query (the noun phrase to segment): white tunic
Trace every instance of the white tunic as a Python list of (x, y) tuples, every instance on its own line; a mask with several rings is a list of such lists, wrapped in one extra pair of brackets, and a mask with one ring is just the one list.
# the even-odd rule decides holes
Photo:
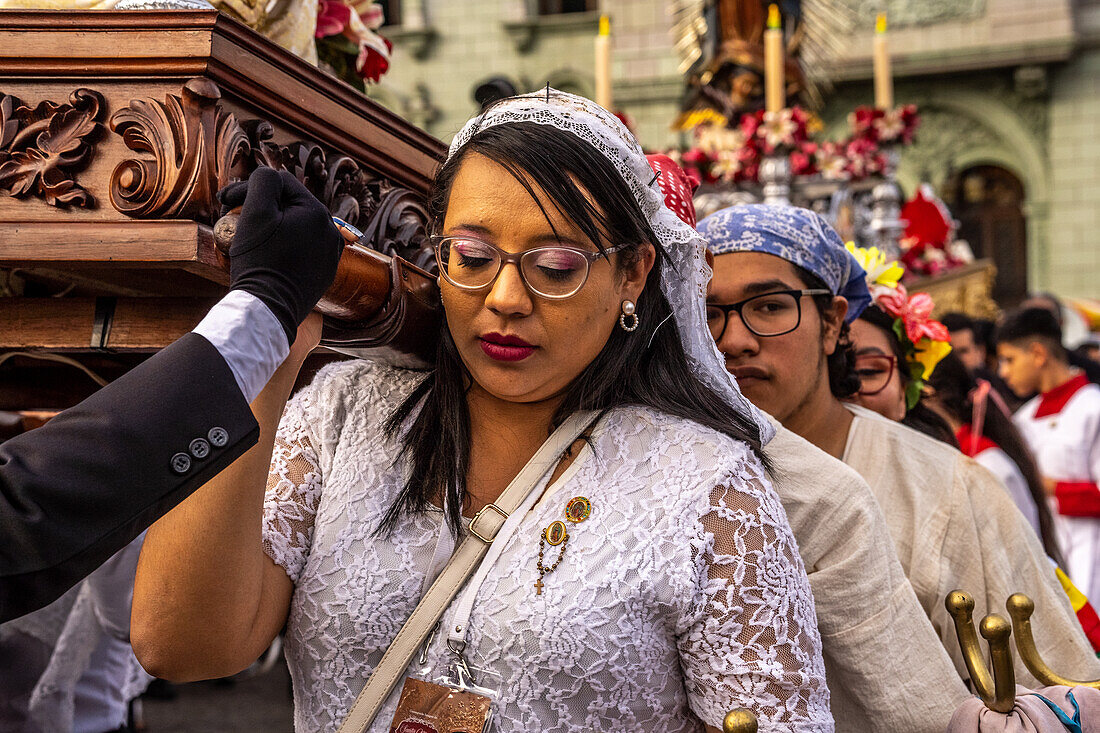
[[(591, 441), (504, 546), (500, 559), (476, 596), (466, 654), (471, 665), (500, 674), (499, 731), (700, 731), (701, 721), (719, 728), (728, 709), (747, 705), (759, 716), (762, 730), (833, 730), (810, 588), (782, 507), (749, 447), (696, 424), (639, 408), (620, 408), (606, 415), (592, 431)], [(287, 656), (294, 683), (296, 731), (334, 731), (419, 598), (443, 520), (438, 511), (409, 517), (390, 535), (378, 539), (373, 532), (403, 483), (408, 467), (380, 429), (385, 418), (422, 376), (357, 360), (330, 366), (288, 404), (278, 433), (265, 507), (264, 548), (295, 583), (287, 629)], [(580, 495), (592, 501), (592, 516), (571, 528), (561, 565), (545, 576), (542, 596), (534, 593), (540, 532), (563, 515), (567, 499)], [(428, 664), (438, 674), (451, 662), (440, 634), (428, 650)], [(398, 698), (395, 690), (369, 730), (387, 732)]]
[[(1039, 651), (1046, 662), (1060, 674), (1077, 679), (1100, 678), (1100, 665), (1037, 537), (995, 478), (988, 471), (950, 446), (862, 407), (846, 405), (854, 415), (843, 460), (866, 479), (882, 507), (898, 557), (921, 604), (963, 679), (969, 678), (952, 621), (943, 604), (947, 593), (960, 588), (975, 597), (975, 624), (988, 613), (1005, 614), (1005, 602), (1015, 591), (1028, 594), (1036, 604), (1032, 622)], [(1033, 688), (1039, 684), (1014, 654), (1017, 683)]]
[(765, 448), (775, 486), (791, 524), (811, 584), (821, 637), (832, 711), (838, 733), (910, 733), (945, 730), (957, 706), (971, 696), (916, 597), (895, 552), (885, 518), (870, 487), (853, 469), (776, 423), (777, 433)]
[(1034, 398), (1020, 408), (1015, 417), (1015, 422), (1031, 448), (1041, 474), (1058, 482), (1055, 491), (1058, 513), (1056, 517), (1059, 539), (1067, 564), (1066, 572), (1078, 587), (1091, 599), (1100, 598), (1100, 494), (1097, 483), (1100, 478), (1100, 389), (1082, 375), (1053, 390)]

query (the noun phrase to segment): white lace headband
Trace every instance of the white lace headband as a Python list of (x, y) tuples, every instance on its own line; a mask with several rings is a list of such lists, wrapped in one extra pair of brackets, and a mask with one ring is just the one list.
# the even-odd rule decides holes
[[(664, 272), (661, 281), (662, 290), (672, 310), (689, 363), (704, 384), (717, 392), (737, 411), (758, 425), (762, 443), (768, 442), (775, 433), (770, 421), (741, 394), (710, 334), (705, 317), (705, 295), (712, 273), (705, 259), (705, 243), (695, 229), (678, 218), (665, 204), (659, 185), (638, 141), (616, 117), (586, 98), (549, 88), (536, 92), (502, 100), (469, 121), (450, 144), (449, 159), (479, 131), (496, 125), (523, 122), (547, 125), (574, 135), (597, 150), (612, 163), (630, 189), (669, 258), (671, 267)], [(643, 324), (649, 329), (659, 324)]]

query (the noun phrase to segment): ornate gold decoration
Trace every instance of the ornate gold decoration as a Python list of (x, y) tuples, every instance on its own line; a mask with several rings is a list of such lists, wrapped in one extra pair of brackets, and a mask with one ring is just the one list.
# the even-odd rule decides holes
[(755, 733), (758, 729), (758, 722), (754, 714), (748, 708), (738, 708), (729, 712), (724, 719), (723, 728), (724, 733)]
[(570, 522), (577, 523), (584, 521), (591, 515), (591, 502), (585, 497), (579, 496), (571, 498), (566, 506), (565, 513), (567, 518)]
[(190, 79), (184, 86), (181, 96), (168, 95), (163, 103), (143, 98), (131, 100), (128, 106), (111, 116), (110, 129), (122, 136), (128, 148), (151, 155), (152, 159), (128, 159), (119, 164), (111, 175), (110, 192), (112, 203), (121, 213), (140, 218), (191, 218), (211, 225), (219, 212), (215, 192), (231, 180), (234, 166), (249, 149), (249, 141), (234, 115), (223, 111), (218, 103), (221, 93), (216, 84), (205, 78)]
[(1034, 611), (1034, 602), (1027, 596), (1021, 593), (1011, 595), (1006, 604), (1007, 609), (1012, 620), (1012, 627), (1015, 634), (1017, 649), (1024, 664), (1036, 679), (1045, 685), (1083, 686), (1100, 689), (1100, 680), (1080, 681), (1062, 676), (1051, 670), (1041, 657), (1034, 640), (1030, 622), (1030, 618)]
[(568, 535), (566, 526), (563, 521), (557, 520), (549, 525), (545, 531), (547, 543), (553, 546), (557, 546), (563, 543)]
[(105, 105), (101, 94), (86, 88), (79, 88), (71, 93), (67, 105), (44, 100), (32, 109), (14, 96), (0, 94), (0, 190), (13, 197), (39, 196), (49, 205), (63, 207), (73, 205), (85, 208), (95, 207), (95, 198), (75, 181), (72, 173), (88, 162), (93, 155), (95, 138), (102, 132), (103, 126), (98, 120)]
[(922, 278), (907, 286), (910, 292), (924, 291), (931, 295), (936, 305), (933, 317), (939, 317), (948, 312), (960, 311), (977, 318), (995, 319), (1001, 312), (992, 297), (993, 288), (997, 270), (991, 261), (983, 259), (955, 269), (947, 271), (935, 277)]
[(998, 614), (987, 614), (979, 625), (980, 635), (988, 641), (992, 669), (992, 676), (983, 655), (973, 623), (974, 598), (964, 591), (954, 590), (945, 598), (945, 605), (953, 620), (965, 663), (976, 692), (989, 709), (1002, 713), (1010, 712), (1014, 708), (1015, 694), (1015, 679), (1012, 657), (1009, 642), (1012, 629), (1008, 621)]

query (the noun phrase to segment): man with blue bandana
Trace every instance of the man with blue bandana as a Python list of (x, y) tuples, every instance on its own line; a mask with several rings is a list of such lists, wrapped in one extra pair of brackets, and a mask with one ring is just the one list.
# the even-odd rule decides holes
[[(1011, 593), (1026, 592), (1035, 602), (1034, 628), (1041, 655), (1061, 674), (1083, 680), (1100, 677), (1100, 667), (1033, 532), (990, 473), (949, 446), (844, 401), (859, 389), (847, 327), (871, 301), (863, 272), (829, 224), (812, 211), (790, 207), (751, 205), (722, 210), (700, 221), (697, 229), (708, 241), (714, 261), (707, 313), (711, 333), (744, 394), (787, 428), (855, 469), (868, 482), (884, 513), (901, 564), (923, 608), (963, 679), (968, 675), (943, 598), (954, 589), (964, 589), (976, 599), (975, 618), (1003, 610)], [(1038, 684), (1017, 658), (1016, 671), (1018, 682), (1032, 687)]]

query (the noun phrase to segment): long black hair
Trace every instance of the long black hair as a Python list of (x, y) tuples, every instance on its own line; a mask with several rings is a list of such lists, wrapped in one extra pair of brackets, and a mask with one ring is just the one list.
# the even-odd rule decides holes
[[(985, 418), (981, 432), (1000, 447), (1016, 465), (1025, 479), (1029, 492), (1038, 512), (1040, 536), (1044, 549), (1060, 566), (1066, 567), (1056, 538), (1053, 521), (1037, 466), (1021, 435), (1010, 418), (1006, 415), (991, 400), (985, 411)], [(971, 424), (974, 405), (970, 396), (978, 384), (957, 356), (949, 353), (937, 366), (929, 381), (935, 392), (935, 400), (954, 420), (962, 424)]]
[[(912, 408), (908, 408), (901, 423), (954, 447), (959, 448), (954, 432), (941, 416), (919, 400)], [(896, 370), (900, 377), (903, 389), (907, 391), (912, 378), (908, 370), (907, 354), (893, 329), (895, 319), (875, 305), (870, 305), (863, 312), (859, 318), (885, 332), (896, 360)]]
[[(523, 122), (493, 126), (479, 131), (439, 169), (428, 201), (434, 230), (441, 231), (453, 183), (465, 157), (474, 152), (498, 163), (523, 185), (546, 213), (536, 187), (606, 255), (606, 247), (627, 244), (617, 255), (620, 272), (637, 263), (643, 244), (653, 243), (658, 256), (636, 305), (640, 328), (632, 334), (616, 327), (601, 351), (570, 384), (552, 420), (552, 428), (577, 410), (607, 411), (618, 406), (638, 405), (690, 420), (749, 444), (760, 455), (760, 431), (755, 422), (735, 409), (693, 374), (669, 305), (660, 288), (662, 277), (691, 277), (691, 273), (675, 273), (647, 219), (620, 173), (599, 151), (572, 134), (544, 125)], [(444, 496), (449, 526), (459, 533), (471, 445), (471, 429), (466, 395), (472, 380), (458, 353), (448, 327), (442, 330), (435, 368), (394, 412), (386, 423), (387, 434), (401, 442), (401, 455), (410, 461), (409, 478), (382, 521), (379, 532), (392, 530), (404, 514), (426, 510), (434, 498)]]

